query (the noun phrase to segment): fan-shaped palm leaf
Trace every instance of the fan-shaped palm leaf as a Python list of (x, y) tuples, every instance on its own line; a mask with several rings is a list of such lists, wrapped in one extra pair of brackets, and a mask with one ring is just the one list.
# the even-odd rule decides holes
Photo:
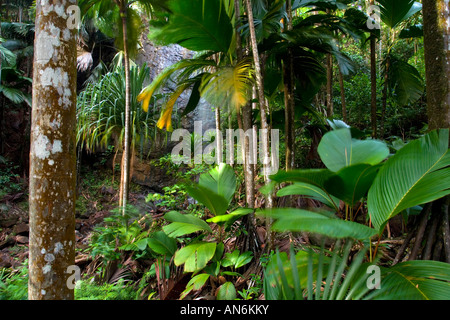
[(169, 44), (176, 43), (190, 50), (199, 51), (207, 50), (211, 51), (227, 53), (232, 42), (233, 30), (230, 18), (229, 18), (221, 0), (194, 0), (190, 1), (180, 0), (173, 0), (168, 4), (171, 11), (169, 22), (166, 26), (152, 34), (152, 38), (165, 44)]
[(202, 96), (213, 105), (218, 106), (231, 106), (237, 109), (244, 105), (250, 100), (253, 81), (253, 68), (250, 59), (245, 59), (240, 61), (234, 66), (229, 66), (221, 67), (216, 73), (205, 75), (203, 79), (202, 84), (199, 89)]

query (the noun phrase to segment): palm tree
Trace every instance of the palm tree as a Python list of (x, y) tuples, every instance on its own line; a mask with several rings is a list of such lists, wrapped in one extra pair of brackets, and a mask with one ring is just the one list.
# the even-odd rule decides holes
[[(263, 163), (264, 171), (264, 179), (266, 183), (270, 183), (269, 176), (269, 165), (270, 161), (269, 154), (269, 132), (268, 119), (269, 109), (266, 103), (266, 100), (264, 92), (264, 81), (262, 72), (257, 40), (256, 36), (254, 19), (253, 16), (253, 9), (250, 0), (245, 0), (245, 4), (247, 12), (250, 35), (250, 42), (253, 55), (253, 59), (255, 71), (256, 84), (261, 120), (261, 128), (263, 131), (262, 140), (262, 151), (265, 156), (265, 159)], [(273, 206), (272, 197), (270, 194), (267, 199), (268, 201), (266, 205), (269, 208)]]
[[(125, 75), (125, 116), (124, 127), (123, 150), (121, 169), (119, 204), (123, 209), (124, 215), (127, 202), (129, 189), (130, 171), (130, 160), (131, 156), (130, 147), (131, 143), (130, 136), (130, 110), (130, 55), (136, 52), (140, 28), (142, 24), (140, 17), (133, 5), (137, 5), (137, 1), (119, 0), (81, 0), (80, 5), (83, 13), (96, 18), (101, 31), (106, 30), (111, 31), (115, 25), (120, 36), (116, 40), (117, 44), (123, 49), (123, 56)], [(150, 10), (154, 7), (160, 8), (165, 8), (165, 0), (140, 0), (139, 2), (145, 9)]]
[[(33, 98), (30, 157), (29, 205), (30, 227), (29, 264), (28, 299), (49, 300), (74, 299), (74, 291), (67, 284), (67, 268), (74, 265), (75, 255), (75, 218), (76, 176), (75, 130), (76, 120), (76, 42), (75, 30), (67, 30), (66, 20), (55, 13), (47, 14), (52, 8), (48, 2), (44, 3), (39, 2), (37, 6), (36, 23), (36, 36), (33, 72)], [(59, 1), (64, 13), (72, 2), (68, 0)], [(48, 37), (51, 33), (55, 37)]]

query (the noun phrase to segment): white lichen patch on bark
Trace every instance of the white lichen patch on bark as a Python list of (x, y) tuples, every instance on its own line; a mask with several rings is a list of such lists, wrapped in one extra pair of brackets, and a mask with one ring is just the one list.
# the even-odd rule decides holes
[(45, 135), (41, 134), (39, 134), (35, 140), (34, 143), (34, 155), (38, 158), (42, 160), (46, 159), (50, 154), (50, 151), (48, 147), (50, 143), (49, 139)]
[(43, 274), (47, 274), (47, 273), (51, 272), (51, 270), (52, 268), (50, 264), (46, 264), (42, 269)]
[(57, 254), (60, 252), (62, 253), (64, 252), (63, 248), (64, 249), (63, 245), (59, 242), (58, 241), (55, 245), (54, 253)]
[(62, 152), (62, 142), (59, 140), (55, 140), (52, 144), (46, 135), (40, 133), (39, 132), (37, 137), (34, 141), (33, 150), (34, 155), (38, 158), (42, 160), (46, 159), (52, 154), (58, 153)]

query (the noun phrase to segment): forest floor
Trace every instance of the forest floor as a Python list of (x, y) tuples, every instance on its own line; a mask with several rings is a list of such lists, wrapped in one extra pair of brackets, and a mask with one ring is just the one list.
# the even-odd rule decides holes
[[(101, 226), (105, 218), (111, 216), (118, 205), (118, 186), (119, 174), (113, 177), (111, 170), (102, 165), (95, 167), (87, 167), (82, 170), (78, 184), (78, 196), (76, 204), (76, 254), (75, 263), (82, 271), (82, 278), (99, 277), (99, 267), (101, 263), (99, 257), (93, 257), (90, 251), (93, 232), (97, 226)], [(26, 185), (22, 180), (22, 188), (6, 194), (0, 200), (0, 268), (10, 268), (16, 270), (26, 263), (28, 256), (29, 233), (28, 192)], [(135, 207), (142, 216), (147, 216), (154, 220), (162, 221), (162, 217), (168, 209), (151, 201), (147, 202), (146, 197), (155, 191), (141, 185), (132, 183), (128, 202)], [(125, 255), (118, 264), (109, 267), (109, 282), (115, 278), (120, 278), (125, 271), (132, 276), (132, 281), (137, 282), (155, 261), (142, 259), (137, 261), (130, 255)], [(397, 249), (401, 246), (404, 232), (401, 220), (399, 224), (391, 224), (391, 237), (383, 239), (380, 246), (384, 261), (387, 265), (394, 259)], [(302, 246), (318, 244), (319, 240), (310, 235), (302, 234), (278, 234), (274, 241), (274, 246), (280, 250), (288, 252), (291, 245)], [(259, 239), (263, 244), (266, 233), (265, 227), (263, 223), (257, 225), (257, 232)], [(259, 261), (250, 267), (247, 274), (258, 272), (262, 274)], [(298, 207), (315, 205), (308, 200), (301, 199), (293, 205)], [(232, 250), (236, 239), (229, 239), (226, 244), (226, 251)], [(190, 278), (179, 275), (179, 285), (185, 285)], [(156, 281), (149, 285), (149, 290), (155, 291)], [(174, 296), (169, 298), (178, 299), (181, 288)], [(241, 285), (245, 284), (245, 279), (241, 279)]]

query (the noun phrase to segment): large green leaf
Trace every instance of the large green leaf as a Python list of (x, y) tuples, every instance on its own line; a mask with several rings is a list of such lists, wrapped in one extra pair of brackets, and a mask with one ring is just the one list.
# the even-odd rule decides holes
[(222, 215), (228, 210), (229, 203), (224, 197), (218, 194), (203, 186), (196, 184), (191, 185), (186, 185), (185, 187), (190, 196), (204, 205), (209, 209), (214, 216)]
[(328, 206), (328, 207), (333, 208), (337, 211), (339, 206), (339, 199), (328, 193), (328, 192), (321, 188), (311, 184), (303, 182), (298, 182), (287, 186), (281, 189), (277, 192), (277, 197), (292, 195), (299, 195), (306, 196), (321, 202)]
[(219, 224), (224, 223), (226, 227), (230, 226), (238, 219), (253, 212), (254, 210), (255, 209), (247, 208), (239, 208), (234, 211), (230, 213), (216, 216), (208, 219), (205, 221)]
[(366, 164), (356, 164), (342, 169), (334, 176), (325, 182), (325, 188), (329, 193), (345, 202), (351, 206), (353, 206), (365, 196), (373, 182), (379, 169), (380, 165), (373, 166)]
[(272, 226), (273, 230), (282, 232), (287, 231), (303, 231), (320, 234), (335, 238), (352, 238), (360, 240), (368, 239), (369, 238), (376, 234), (376, 230), (355, 222), (342, 220), (322, 213), (314, 212), (301, 209), (285, 208), (278, 209), (264, 210), (258, 213), (273, 218), (275, 221)]
[(316, 186), (323, 187), (325, 182), (331, 177), (336, 174), (327, 169), (298, 169), (300, 170), (283, 171), (279, 171), (277, 174), (269, 176), (271, 180), (278, 183), (287, 182), (303, 182), (315, 185)]
[(404, 105), (415, 102), (422, 97), (424, 90), (424, 85), (420, 74), (416, 68), (408, 63), (397, 58), (390, 54), (389, 81), (389, 86), (393, 92), (395, 98), (400, 105)]
[(234, 194), (236, 187), (236, 176), (231, 166), (222, 163), (209, 171), (209, 172), (200, 175), (199, 182), (198, 184), (187, 185), (186, 188), (187, 192), (195, 199), (205, 205), (211, 212), (214, 216), (222, 215), (226, 212)]
[(367, 297), (373, 299), (394, 300), (450, 300), (450, 269), (447, 263), (436, 261), (423, 261), (418, 260), (403, 262), (389, 268), (383, 269), (383, 278), (380, 285), (380, 289)]
[(151, 36), (157, 40), (165, 44), (169, 44), (176, 43), (188, 49), (196, 51), (202, 51), (207, 50), (226, 53), (231, 45), (233, 33), (231, 21), (225, 9), (221, 0), (193, 0), (189, 1), (183, 0), (170, 0), (169, 6), (172, 13), (169, 18), (169, 24)]
[(403, 21), (407, 19), (417, 12), (421, 10), (421, 4), (412, 0), (378, 0), (380, 7), (381, 19), (389, 28), (394, 28)]
[(236, 177), (233, 168), (229, 165), (222, 163), (217, 166), (206, 173), (200, 175), (199, 181), (199, 185), (207, 188), (217, 194), (224, 197), (228, 202), (230, 202), (234, 194), (236, 187)]
[(450, 156), (448, 151), (449, 129), (433, 131), (421, 138), (413, 141), (402, 148), (383, 165), (374, 181), (368, 193), (368, 210), (374, 225), (380, 232), (388, 220), (405, 209), (436, 200), (450, 193)]
[(176, 266), (184, 265), (184, 272), (195, 272), (200, 270), (204, 268), (207, 264), (213, 257), (216, 249), (216, 243), (202, 242), (190, 244), (182, 248), (175, 253), (174, 262)]
[(167, 220), (172, 222), (172, 223), (163, 227), (163, 231), (169, 236), (174, 238), (195, 232), (200, 231), (205, 231), (210, 232), (212, 231), (208, 224), (201, 219), (189, 214), (182, 214), (175, 211), (171, 211), (166, 213), (164, 217)]
[(329, 132), (324, 135), (318, 147), (318, 152), (325, 166), (330, 170), (336, 172), (342, 169), (342, 168), (356, 164), (365, 164), (376, 165), (385, 159), (389, 154), (389, 150), (385, 143), (375, 140), (357, 140), (352, 138), (350, 129), (346, 128), (335, 130)]
[(236, 289), (232, 282), (225, 282), (224, 284), (220, 286), (218, 291), (217, 294), (217, 300), (233, 300), (235, 299), (237, 295), (236, 293)]
[(170, 256), (174, 254), (177, 249), (177, 244), (175, 239), (168, 236), (163, 231), (159, 231), (154, 233), (151, 237), (147, 239), (148, 247), (149, 245), (150, 249), (159, 254)]
[(180, 299), (184, 299), (188, 293), (189, 294), (192, 290), (197, 291), (195, 290), (200, 290), (205, 284), (208, 279), (209, 279), (210, 275), (206, 273), (202, 273), (195, 276), (190, 280), (186, 286), (186, 288), (182, 293), (180, 296)]

